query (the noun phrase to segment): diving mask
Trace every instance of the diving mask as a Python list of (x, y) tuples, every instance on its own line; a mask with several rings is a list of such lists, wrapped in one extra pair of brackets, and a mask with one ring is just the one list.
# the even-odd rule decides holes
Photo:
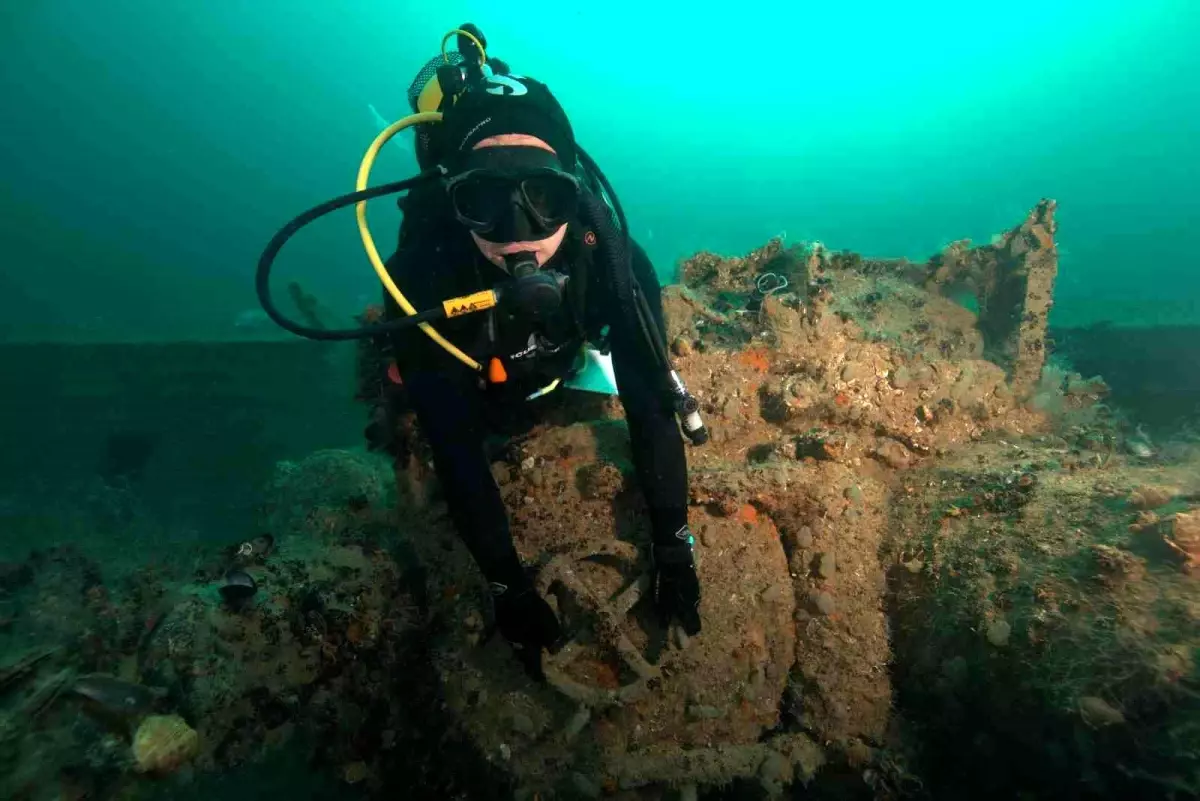
[(513, 170), (486, 168), (468, 170), (448, 180), (447, 189), (454, 212), (459, 222), (482, 238), (494, 242), (534, 241), (546, 238), (574, 215), (578, 206), (580, 183), (575, 176), (550, 166), (529, 169)]

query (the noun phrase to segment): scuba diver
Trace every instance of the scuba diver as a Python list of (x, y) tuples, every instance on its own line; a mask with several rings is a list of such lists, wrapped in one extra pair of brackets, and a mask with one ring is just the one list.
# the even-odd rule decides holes
[[(664, 623), (677, 621), (690, 636), (700, 632), (700, 592), (687, 516), (687, 467), (681, 430), (696, 445), (708, 439), (696, 405), (670, 361), (665, 344), (660, 286), (646, 252), (630, 238), (619, 200), (601, 171), (576, 141), (569, 119), (547, 86), (486, 57), (486, 41), (475, 26), (465, 25), (446, 35), (442, 54), (421, 70), (408, 95), (415, 115), (393, 125), (376, 139), (359, 175), (358, 191), (309, 211), (278, 234), (260, 260), (258, 288), (263, 306), (276, 322), (297, 333), (321, 339), (369, 337), (386, 345), (395, 364), (389, 380), (400, 387), (428, 446), (453, 525), (491, 587), (497, 629), (520, 654), (540, 665), (541, 648), (556, 650), (564, 640), (560, 623), (518, 557), (504, 504), (487, 456), (486, 439), (505, 430), (504, 420), (536, 413), (538, 401), (577, 371), (587, 346), (610, 353), (612, 371), (630, 434), (634, 466), (649, 511), (654, 602)], [(365, 246), (386, 290), (384, 321), (343, 332), (315, 331), (286, 320), (270, 302), (266, 273), (284, 241), (314, 218), (356, 202)], [(422, 173), (417, 179), (366, 190), (370, 162), (388, 137), (417, 124), (416, 153)], [(406, 189), (397, 249), (382, 265), (365, 226), (365, 199)], [(459, 53), (446, 53), (446, 40), (457, 35)]]

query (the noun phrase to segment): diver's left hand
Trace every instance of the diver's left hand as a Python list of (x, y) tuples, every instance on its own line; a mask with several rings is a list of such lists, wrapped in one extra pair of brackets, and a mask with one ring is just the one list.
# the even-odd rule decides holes
[(654, 601), (665, 625), (670, 623), (672, 619), (678, 620), (687, 635), (694, 636), (700, 633), (701, 625), (698, 607), (700, 602), (700, 586), (689, 546), (676, 546), (662, 547), (654, 546), (653, 595)]

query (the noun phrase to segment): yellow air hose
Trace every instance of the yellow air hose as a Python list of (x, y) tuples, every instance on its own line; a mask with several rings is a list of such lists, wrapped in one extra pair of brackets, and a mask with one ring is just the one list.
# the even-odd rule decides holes
[[(408, 301), (390, 276), (374, 242), (366, 220), (366, 200), (355, 205), (358, 229), (368, 258), (382, 284), (406, 315), (418, 314), (418, 310)], [(378, 135), (366, 152), (360, 165), (356, 182), (356, 191), (362, 191), (367, 187), (371, 169), (382, 147), (399, 132), (416, 124), (442, 121), (441, 112), (423, 112), (406, 117), (389, 126)], [(436, 343), (461, 362), (477, 371), (482, 371), (482, 366), (435, 330), (429, 323), (419, 323), (420, 329)]]
[[(366, 200), (356, 204), (356, 220), (365, 251), (380, 281), (405, 314), (410, 316), (418, 313), (396, 285), (387, 270), (375, 245), (366, 220)], [(356, 182), (356, 192), (367, 188), (370, 172), (381, 149), (396, 134), (412, 125), (443, 121), (441, 112), (430, 111), (413, 114), (394, 123), (382, 131), (369, 147), (361, 161)], [(418, 327), (436, 343), (461, 362), (477, 371), (484, 370), (480, 364), (441, 335), (429, 323), (421, 322)], [(470, 32), (460, 29), (455, 29), (444, 35), (441, 46), (443, 60), (449, 64), (447, 45), (451, 37), (458, 35), (466, 37), (478, 50), (481, 66), (487, 62), (486, 50), (480, 39)], [(495, 296), (491, 295), (492, 306), (495, 302)]]

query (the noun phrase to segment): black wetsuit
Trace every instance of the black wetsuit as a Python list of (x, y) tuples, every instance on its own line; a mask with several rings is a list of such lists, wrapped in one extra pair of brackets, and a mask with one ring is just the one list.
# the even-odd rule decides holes
[[(587, 286), (581, 302), (577, 292), (567, 291), (562, 316), (535, 332), (525, 318), (511, 318), (503, 308), (441, 321), (434, 328), (484, 366), (497, 355), (509, 373), (506, 383), (483, 386), (481, 374), (460, 362), (415, 328), (393, 335), (393, 350), (406, 392), (432, 453), (454, 525), (489, 582), (512, 586), (527, 582), (514, 548), (507, 515), (485, 451), (485, 438), (503, 428), (497, 420), (527, 413), (526, 396), (564, 374), (575, 360), (585, 339), (594, 342), (605, 326), (620, 398), (626, 413), (635, 468), (649, 508), (654, 545), (680, 545), (675, 535), (686, 527), (687, 479), (684, 447), (668, 396), (662, 391), (663, 372), (646, 341), (637, 320), (624, 317), (598, 261), (590, 266), (589, 250), (582, 242), (582, 225), (572, 222), (559, 253), (543, 268), (553, 268)], [(491, 287), (507, 279), (505, 272), (485, 259), (434, 188), (405, 198), (406, 215), (397, 251), (388, 261), (388, 270), (417, 309), (435, 308), (444, 300)], [(660, 287), (650, 261), (640, 246), (632, 245), (632, 269), (663, 331)], [(385, 297), (390, 318), (402, 314), (389, 297)]]

